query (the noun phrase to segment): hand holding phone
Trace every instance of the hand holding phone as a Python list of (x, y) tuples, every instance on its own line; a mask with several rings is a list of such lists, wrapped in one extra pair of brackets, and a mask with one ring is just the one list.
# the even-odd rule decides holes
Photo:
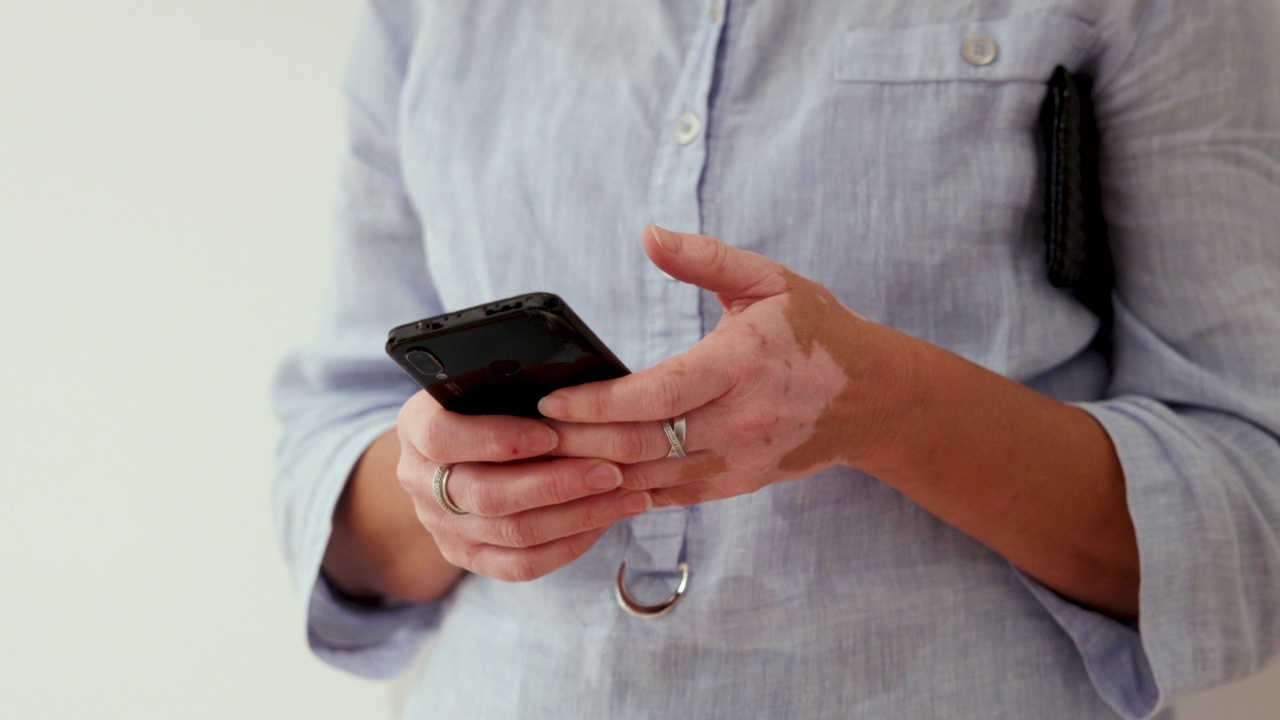
[[(595, 457), (562, 457), (547, 455), (560, 440), (555, 430), (538, 420), (537, 401), (557, 388), (625, 375), (629, 371), (558, 297), (545, 293), (533, 293), (405, 324), (390, 331), (386, 352), (431, 395), (416, 394), (406, 402), (397, 421), (401, 451), (398, 472), (421, 520), (447, 561), (470, 571), (504, 580), (530, 580), (562, 567), (588, 551), (614, 522), (646, 512), (653, 506), (648, 494), (621, 489), (622, 476), (617, 464)], [(452, 504), (469, 514), (464, 519), (448, 513), (434, 493), (437, 482)], [(447, 467), (448, 487), (435, 479)]]

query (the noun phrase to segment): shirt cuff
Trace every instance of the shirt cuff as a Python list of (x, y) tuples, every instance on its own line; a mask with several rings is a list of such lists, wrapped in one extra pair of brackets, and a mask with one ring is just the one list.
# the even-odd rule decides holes
[(1101, 402), (1077, 403), (1103, 426), (1111, 438), (1125, 474), (1127, 505), (1135, 527), (1141, 571), (1138, 623), (1126, 623), (1073, 603), (1021, 572), (1020, 579), (1076, 645), (1095, 688), (1103, 700), (1123, 717), (1138, 720), (1154, 717), (1179, 696), (1231, 681), (1248, 659), (1248, 639), (1253, 633), (1248, 623), (1233, 620), (1248, 615), (1239, 611), (1248, 598), (1241, 591), (1243, 569), (1229, 541), (1233, 528), (1246, 527), (1249, 509), (1243, 497), (1227, 502), (1218, 500), (1231, 477), (1185, 421), (1161, 404), (1145, 398), (1123, 397)]
[(1072, 641), (1083, 659), (1087, 674), (1099, 695), (1111, 708), (1124, 717), (1133, 720), (1152, 717), (1159, 706), (1160, 694), (1140, 632), (1136, 626), (1075, 604), (1015, 568), (1014, 572)]
[(430, 632), (438, 624), (441, 603), (416, 604), (389, 602), (373, 607), (350, 602), (339, 597), (324, 577), (320, 575), (314, 585), (308, 608), (307, 635), (310, 647), (317, 656), (334, 667), (368, 678), (388, 678), (397, 675), (412, 664), (423, 647)]
[(306, 632), (310, 648), (321, 660), (345, 671), (369, 678), (388, 678), (410, 666), (437, 622), (439, 611), (436, 604), (417, 605), (389, 604), (372, 608), (340, 599), (320, 574), (321, 559), (330, 537), (332, 513), (352, 468), (372, 441), (392, 427), (398, 406), (386, 402), (386, 408), (370, 402), (374, 409), (321, 424), (317, 422), (286, 435), (276, 488), (281, 538), (306, 617)]

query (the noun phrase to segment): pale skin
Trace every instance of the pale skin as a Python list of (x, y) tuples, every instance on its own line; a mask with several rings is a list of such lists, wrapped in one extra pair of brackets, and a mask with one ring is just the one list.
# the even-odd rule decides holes
[[(590, 549), (613, 523), (657, 506), (704, 504), (804, 478), (837, 464), (868, 472), (1064, 596), (1122, 619), (1138, 617), (1139, 557), (1120, 462), (1107, 434), (1089, 414), (975, 365), (938, 347), (865, 319), (843, 306), (827, 290), (772, 261), (707, 237), (649, 228), (642, 239), (650, 261), (673, 277), (715, 292), (727, 311), (715, 330), (687, 352), (625, 378), (556, 391), (539, 405), (548, 422), (507, 417), (466, 417), (444, 411), (424, 392), (413, 397), (400, 412), (397, 430), (377, 440), (359, 463), (337, 510), (323, 569), (349, 593), (423, 601), (439, 598), (467, 571), (512, 581), (535, 579), (564, 566)], [(454, 464), (448, 487), (453, 502), (471, 515), (451, 517), (437, 506), (431, 492), (432, 474), (440, 463)], [(687, 416), (686, 459), (666, 459), (670, 444), (657, 421), (682, 414)]]

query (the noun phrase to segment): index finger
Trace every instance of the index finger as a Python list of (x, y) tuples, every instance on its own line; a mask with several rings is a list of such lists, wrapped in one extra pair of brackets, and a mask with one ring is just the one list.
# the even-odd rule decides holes
[(421, 392), (402, 407), (397, 424), (402, 443), (410, 446), (419, 454), (437, 463), (454, 463), (472, 461), (505, 462), (543, 455), (558, 445), (558, 437), (552, 429), (538, 420), (509, 416), (471, 416), (450, 412), (431, 401), (425, 392)]

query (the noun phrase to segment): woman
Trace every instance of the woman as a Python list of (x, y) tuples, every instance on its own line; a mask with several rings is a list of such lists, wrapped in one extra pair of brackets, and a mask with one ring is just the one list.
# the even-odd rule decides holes
[[(351, 131), (336, 269), (317, 341), (285, 360), (274, 397), (286, 425), (276, 490), (284, 546), (308, 605), (309, 638), (319, 656), (349, 671), (384, 677), (405, 668), (429, 637), (436, 643), (406, 711), (407, 717), (1158, 717), (1179, 694), (1242, 677), (1275, 655), (1280, 633), (1269, 612), (1280, 590), (1280, 252), (1271, 229), (1280, 218), (1280, 22), (1274, 2), (1244, 0), (1210, 12), (1179, 2), (714, 2), (666, 7), (620, 3), (441, 3), (375, 0), (365, 15), (346, 85)], [(562, 295), (636, 373), (619, 380), (556, 392), (540, 404), (545, 421), (445, 413), (381, 354), (387, 329), (423, 317), (538, 289)], [(1091, 76), (1104, 149), (1102, 183), (1115, 263), (1113, 356), (1094, 350), (1099, 318), (1045, 278), (1039, 110), (1055, 66)]]

